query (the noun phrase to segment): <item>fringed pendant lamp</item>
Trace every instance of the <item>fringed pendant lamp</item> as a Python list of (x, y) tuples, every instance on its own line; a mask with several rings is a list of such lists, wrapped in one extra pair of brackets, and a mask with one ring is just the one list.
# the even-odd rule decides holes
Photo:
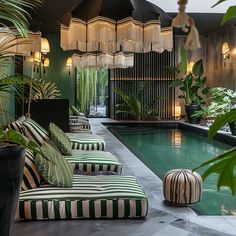
[(173, 47), (173, 42), (172, 27), (168, 27), (171, 23), (171, 18), (162, 10), (153, 4), (144, 0), (84, 0), (77, 5), (71, 13), (63, 17), (60, 30), (61, 38), (61, 47), (65, 50), (72, 50), (78, 53), (72, 57), (76, 60), (75, 65), (80, 65), (91, 66), (91, 62), (82, 62), (82, 60), (87, 60), (91, 58), (91, 54), (95, 54), (92, 67), (124, 68), (134, 66), (132, 61), (134, 57), (131, 53), (142, 53), (154, 51), (161, 53), (166, 50), (171, 51)]
[[(188, 16), (185, 11), (186, 6), (188, 1), (186, 0), (180, 0), (177, 2), (179, 6), (179, 12), (176, 17), (172, 20), (172, 26), (176, 28), (181, 28), (183, 32), (188, 32), (188, 35), (185, 44), (185, 49), (190, 49), (188, 50), (194, 51), (200, 48), (201, 48), (201, 46), (199, 38), (199, 34), (197, 29), (195, 25), (194, 19)], [(189, 29), (190, 27), (190, 31)]]
[(30, 56), (32, 52), (39, 51), (41, 50), (41, 33), (39, 32), (28, 32), (28, 36), (29, 37), (25, 38), (17, 34), (12, 30), (6, 27), (2, 27), (1, 29), (0, 27), (0, 46), (5, 56), (13, 56), (15, 55)]

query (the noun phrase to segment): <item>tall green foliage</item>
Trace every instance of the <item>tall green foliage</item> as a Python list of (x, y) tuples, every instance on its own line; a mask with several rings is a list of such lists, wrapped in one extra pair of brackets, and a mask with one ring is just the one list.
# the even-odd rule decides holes
[(108, 85), (108, 70), (106, 69), (102, 69), (104, 70), (99, 70), (99, 78), (98, 83), (99, 87), (100, 95), (101, 96), (105, 98), (106, 88)]
[(200, 60), (196, 62), (193, 66), (192, 71), (188, 72), (187, 69), (187, 63), (188, 65), (187, 57), (187, 53), (183, 45), (182, 44), (180, 53), (181, 59), (180, 64), (176, 67), (166, 67), (166, 69), (170, 72), (175, 74), (177, 78), (172, 82), (170, 86), (173, 87), (177, 87), (182, 91), (183, 95), (179, 96), (185, 100), (185, 104), (195, 104), (200, 105), (205, 104), (206, 100), (206, 96), (209, 92), (210, 88), (206, 86), (206, 83), (207, 79), (204, 75), (203, 60)]
[(77, 78), (77, 99), (79, 110), (84, 113), (87, 114), (89, 113), (90, 106), (93, 105), (95, 106), (96, 104), (96, 94), (97, 74), (97, 70), (93, 69), (85, 69), (78, 71)]

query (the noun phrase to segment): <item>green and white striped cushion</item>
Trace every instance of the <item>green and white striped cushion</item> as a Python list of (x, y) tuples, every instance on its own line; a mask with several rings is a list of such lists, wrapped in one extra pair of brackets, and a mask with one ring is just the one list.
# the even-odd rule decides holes
[(67, 134), (69, 137), (72, 147), (72, 149), (83, 150), (98, 150), (102, 151), (105, 150), (105, 143), (104, 139), (100, 136), (92, 134), (88, 134), (80, 133), (79, 134), (67, 133)]
[(49, 134), (54, 143), (55, 143), (62, 153), (62, 154), (67, 155), (72, 155), (72, 150), (70, 141), (68, 137), (58, 126), (51, 122), (49, 125)]
[(6, 130), (14, 130), (22, 134), (24, 134), (23, 123), (22, 121), (17, 120), (11, 123), (12, 124), (7, 125)]
[(26, 137), (30, 139), (33, 139), (37, 144), (41, 146), (45, 141), (49, 139), (49, 137), (47, 131), (41, 126), (38, 123), (31, 119), (26, 119), (23, 123), (24, 132)]
[(148, 201), (144, 192), (138, 184), (135, 178), (130, 176), (74, 176), (74, 181), (73, 188), (55, 188), (51, 187), (47, 188), (40, 188), (21, 192), (16, 213), (16, 219), (37, 220), (54, 219), (58, 220), (62, 219), (97, 218), (138, 218), (147, 216), (148, 206)]
[(33, 152), (28, 149), (26, 149), (25, 165), (24, 168), (23, 177), (21, 187), (22, 190), (24, 190), (36, 188), (40, 186), (41, 178), (41, 177), (35, 165), (35, 156)]
[(41, 176), (49, 183), (54, 186), (70, 188), (73, 184), (73, 172), (71, 164), (56, 150), (50, 145), (46, 143), (44, 143), (41, 148), (43, 155), (37, 154), (35, 161), (35, 163)]
[(77, 173), (79, 173), (83, 172), (87, 174), (91, 174), (93, 172), (100, 172), (98, 171), (107, 172), (112, 172), (117, 174), (120, 175), (122, 171), (122, 165), (112, 153), (103, 151), (90, 151), (76, 150), (72, 150), (72, 156), (64, 156), (69, 162), (75, 165), (75, 169)]

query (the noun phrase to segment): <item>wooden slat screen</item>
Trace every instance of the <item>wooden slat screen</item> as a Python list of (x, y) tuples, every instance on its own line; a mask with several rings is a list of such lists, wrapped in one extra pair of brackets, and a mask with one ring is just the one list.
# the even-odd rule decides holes
[(142, 54), (135, 54), (135, 64), (133, 68), (123, 69), (117, 69), (111, 70), (110, 75), (110, 109), (111, 117), (115, 119), (131, 119), (132, 117), (124, 113), (120, 114), (116, 114), (116, 106), (120, 101), (120, 97), (114, 93), (113, 88), (119, 88), (123, 91), (128, 94), (137, 93), (139, 87), (146, 81), (147, 85), (145, 92), (142, 97), (142, 110), (146, 104), (150, 102), (157, 97), (161, 97), (156, 104), (153, 105), (152, 108), (158, 110), (159, 115), (161, 119), (170, 119), (174, 109), (175, 99), (175, 95), (174, 88), (170, 88), (170, 82), (174, 79), (174, 75), (170, 74), (165, 68), (167, 66), (175, 66), (175, 55), (174, 50), (171, 52), (166, 51), (161, 54), (153, 52)]

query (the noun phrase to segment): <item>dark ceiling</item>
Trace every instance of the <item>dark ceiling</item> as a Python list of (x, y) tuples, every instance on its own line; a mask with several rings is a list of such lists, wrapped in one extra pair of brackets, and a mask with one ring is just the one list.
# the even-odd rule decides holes
[[(45, 3), (41, 7), (37, 9), (31, 14), (33, 19), (31, 22), (31, 27), (35, 30), (39, 30), (45, 33), (54, 32), (59, 32), (59, 23), (62, 19), (64, 15), (71, 12), (82, 0), (45, 0)], [(195, 20), (198, 29), (201, 35), (206, 35), (217, 30), (220, 26), (220, 24), (223, 14), (196, 13), (192, 13), (191, 15)], [(170, 16), (173, 17), (176, 15), (170, 12)], [(124, 0), (119, 0), (120, 3)], [(177, 33), (181, 33), (179, 30)]]

